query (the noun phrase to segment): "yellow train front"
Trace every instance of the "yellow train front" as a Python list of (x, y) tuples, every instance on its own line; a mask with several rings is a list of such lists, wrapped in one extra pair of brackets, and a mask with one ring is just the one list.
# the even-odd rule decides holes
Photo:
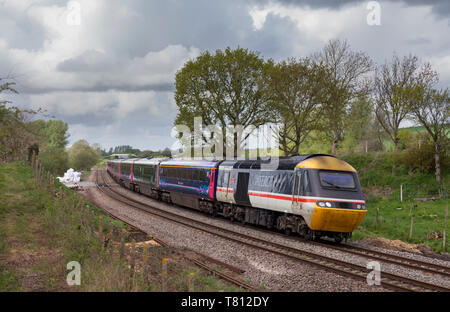
[(281, 159), (275, 168), (267, 169), (261, 160), (224, 161), (219, 166), (219, 174), (217, 184), (217, 197), (219, 214), (247, 223), (260, 225), (284, 231), (288, 234), (296, 233), (308, 239), (314, 239), (326, 236), (339, 242), (350, 237), (352, 233), (362, 221), (367, 212), (364, 198), (356, 170), (349, 164), (330, 155), (312, 154)]

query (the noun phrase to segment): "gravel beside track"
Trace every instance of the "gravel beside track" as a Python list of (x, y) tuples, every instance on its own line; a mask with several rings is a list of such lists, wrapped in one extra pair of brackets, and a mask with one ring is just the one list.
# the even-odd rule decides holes
[[(287, 291), (389, 291), (381, 286), (370, 286), (365, 283), (318, 269), (314, 266), (302, 264), (297, 261), (230, 241), (189, 227), (177, 224), (116, 201), (110, 198), (95, 188), (86, 188), (85, 192), (88, 197), (101, 207), (122, 218), (126, 218), (130, 223), (163, 239), (173, 246), (191, 249), (244, 269), (241, 278), (249, 281), (256, 286), (264, 285), (265, 289)], [(196, 218), (202, 221), (285, 245), (295, 248), (317, 252), (336, 259), (340, 259), (365, 266), (372, 259), (365, 257), (351, 255), (345, 252), (325, 247), (311, 245), (310, 243), (288, 238), (262, 231), (257, 228), (244, 227), (240, 224), (231, 223), (227, 220), (210, 217), (191, 210), (181, 208), (157, 201), (130, 191), (117, 185), (108, 175), (104, 173), (104, 179), (118, 192), (127, 196), (148, 204), (160, 207), (178, 214)], [(424, 272), (402, 268), (403, 267), (382, 263), (381, 271), (392, 273), (443, 286), (450, 287), (450, 282), (447, 277), (436, 274), (425, 274)], [(448, 265), (449, 262), (413, 255), (427, 262)], [(91, 181), (95, 181), (94, 170), (90, 177)]]

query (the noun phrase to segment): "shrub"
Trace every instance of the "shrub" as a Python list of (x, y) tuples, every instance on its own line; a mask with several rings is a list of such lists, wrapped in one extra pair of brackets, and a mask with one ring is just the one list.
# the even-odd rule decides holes
[[(409, 172), (432, 173), (435, 169), (435, 154), (433, 141), (431, 140), (430, 136), (426, 135), (427, 136), (422, 136), (422, 142), (419, 147), (419, 143), (414, 144), (404, 151), (399, 154), (399, 161), (401, 165), (407, 168)], [(450, 160), (447, 153), (445, 151), (441, 151), (440, 155), (441, 171), (442, 173), (449, 165)]]
[(67, 169), (69, 164), (68, 156), (67, 152), (63, 149), (57, 147), (47, 146), (39, 153), (39, 160), (46, 170), (47, 170), (54, 174), (60, 174), (64, 173)]

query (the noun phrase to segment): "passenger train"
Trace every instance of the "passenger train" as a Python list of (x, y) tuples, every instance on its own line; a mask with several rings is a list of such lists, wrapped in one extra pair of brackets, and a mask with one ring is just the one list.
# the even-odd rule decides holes
[(162, 158), (109, 160), (107, 169), (112, 178), (120, 184), (132, 190), (160, 200), (238, 221), (244, 223), (258, 225), (283, 231), (287, 234), (297, 233), (307, 239), (312, 240), (327, 236), (337, 242), (348, 239), (365, 217), (367, 210), (356, 170), (349, 164), (330, 155), (320, 154), (314, 154), (279, 158), (277, 168), (269, 170), (263, 166), (265, 160), (223, 160), (219, 161), (163, 159)]

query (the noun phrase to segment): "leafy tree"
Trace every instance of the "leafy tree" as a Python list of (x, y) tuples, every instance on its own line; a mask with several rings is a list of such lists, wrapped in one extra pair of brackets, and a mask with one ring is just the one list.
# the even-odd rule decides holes
[(390, 138), (393, 142), (395, 147), (396, 152), (399, 147), (399, 139), (398, 135), (400, 124), (407, 116), (410, 112), (409, 97), (405, 92), (406, 88), (413, 88), (417, 76), (417, 72), (419, 67), (418, 58), (412, 55), (406, 56), (401, 59), (395, 54), (390, 63), (386, 63), (376, 69), (374, 89), (375, 87), (375, 111), (377, 119)]
[(322, 51), (313, 56), (327, 66), (332, 77), (323, 92), (329, 95), (326, 101), (324, 101), (324, 109), (321, 118), (323, 121), (323, 130), (326, 136), (332, 143), (331, 153), (335, 154), (338, 143), (344, 139), (345, 124), (350, 103), (356, 99), (365, 96), (369, 91), (370, 82), (367, 74), (373, 69), (373, 63), (368, 55), (364, 52), (351, 50), (350, 46), (346, 40), (335, 39), (329, 41)]
[(292, 58), (287, 61), (283, 61), (270, 68), (267, 75), (268, 83), (268, 91), (272, 97), (269, 107), (274, 119), (281, 127), (278, 137), (280, 144), (280, 148), (286, 156), (289, 156), (298, 154), (300, 146), (313, 130), (317, 129), (320, 121), (320, 115), (323, 109), (322, 103), (326, 95), (323, 91), (323, 87), (324, 81), (331, 78), (327, 76), (327, 72), (325, 68), (319, 64), (314, 63), (308, 58), (297, 60)]
[[(267, 67), (272, 61), (266, 62), (257, 53), (240, 48), (233, 50), (228, 47), (225, 51), (217, 50), (214, 55), (206, 52), (195, 59), (188, 61), (176, 75), (175, 82), (176, 87), (175, 98), (178, 109), (178, 114), (174, 125), (186, 125), (192, 130), (194, 126), (194, 117), (201, 117), (204, 125), (214, 125), (219, 126), (223, 140), (223, 156), (226, 156), (226, 147), (234, 146), (233, 155), (238, 156), (238, 150), (251, 133), (247, 133), (240, 136), (236, 133), (227, 138), (226, 133), (227, 126), (241, 126), (246, 130), (250, 126), (258, 127), (270, 121), (267, 108), (269, 100), (264, 78)], [(209, 142), (215, 137), (211, 135), (210, 137), (200, 137), (203, 142)]]
[(371, 127), (371, 123), (373, 116), (373, 103), (371, 99), (367, 97), (360, 97), (353, 101), (350, 106), (349, 112), (346, 117), (345, 122), (345, 140), (351, 149), (362, 143), (364, 145), (364, 149), (368, 151), (369, 145), (368, 143), (369, 139), (369, 135)]
[(45, 169), (55, 174), (63, 174), (67, 169), (69, 165), (68, 152), (63, 149), (57, 147), (51, 146), (46, 146), (39, 152), (39, 162), (43, 165)]
[(68, 151), (69, 155), (69, 163), (72, 168), (76, 170), (90, 169), (93, 166), (100, 160), (100, 156), (95, 149), (92, 148), (86, 140), (79, 140), (72, 145)]
[[(27, 157), (29, 147), (35, 144), (38, 140), (38, 139), (30, 128), (28, 120), (30, 116), (41, 111), (27, 110), (20, 109), (14, 106), (9, 106), (10, 101), (0, 99), (0, 160), (4, 161), (15, 160), (25, 160)], [(9, 81), (12, 79), (4, 78), (0, 78), (0, 94), (4, 92), (18, 93), (14, 88), (15, 82)]]
[(46, 140), (49, 146), (60, 148), (65, 148), (68, 142), (69, 133), (67, 133), (68, 129), (68, 124), (60, 120), (50, 120), (46, 122), (46, 126), (44, 131), (46, 138)]
[(432, 87), (438, 82), (438, 77), (436, 72), (432, 70), (430, 64), (425, 64), (417, 78), (415, 85), (404, 89), (403, 96), (410, 99), (409, 105), (410, 111), (410, 118), (419, 123), (423, 126), (431, 137), (434, 145), (435, 172), (437, 184), (441, 183), (441, 165), (440, 156), (448, 145), (450, 132), (450, 96), (449, 89), (437, 90)]

